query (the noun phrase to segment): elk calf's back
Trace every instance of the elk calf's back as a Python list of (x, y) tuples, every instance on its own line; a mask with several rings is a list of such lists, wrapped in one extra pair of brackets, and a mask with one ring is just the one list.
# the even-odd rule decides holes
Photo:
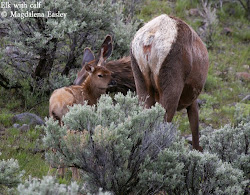
[(163, 14), (155, 18), (143, 26), (135, 35), (131, 45), (131, 64), (135, 80), (137, 95), (138, 93), (140, 99), (145, 101), (147, 107), (151, 107), (155, 102), (159, 102), (166, 110), (166, 121), (171, 122), (176, 111), (185, 108), (187, 109), (191, 129), (193, 137), (193, 147), (196, 149), (200, 149), (199, 145), (198, 128), (199, 124), (198, 117), (197, 98), (201, 91), (205, 83), (209, 66), (207, 49), (199, 37), (193, 29), (183, 21), (177, 18)]

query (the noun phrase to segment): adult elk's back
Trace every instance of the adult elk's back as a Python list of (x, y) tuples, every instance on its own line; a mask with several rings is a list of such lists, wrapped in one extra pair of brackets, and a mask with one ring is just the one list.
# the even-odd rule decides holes
[(197, 99), (205, 83), (209, 66), (208, 53), (206, 47), (193, 29), (180, 19), (163, 14), (155, 18), (143, 26), (135, 35), (131, 45), (131, 64), (135, 80), (136, 88), (137, 93), (141, 99), (146, 101), (146, 106), (150, 107), (158, 101), (166, 110), (166, 121), (171, 122), (176, 111), (185, 108), (187, 109), (188, 116), (192, 133), (193, 149), (201, 150), (199, 143), (199, 121)]
[[(105, 64), (105, 67), (112, 72), (111, 77), (112, 82), (113, 80), (114, 85), (108, 87), (107, 92), (120, 92), (124, 94), (126, 94), (128, 90), (132, 91), (136, 91), (134, 79), (131, 67), (131, 60), (130, 56), (129, 56), (116, 60), (110, 61)], [(77, 73), (77, 77), (74, 82), (74, 85), (81, 85), (83, 81), (87, 78), (88, 74), (85, 69), (85, 65), (86, 64), (82, 63), (82, 69)]]

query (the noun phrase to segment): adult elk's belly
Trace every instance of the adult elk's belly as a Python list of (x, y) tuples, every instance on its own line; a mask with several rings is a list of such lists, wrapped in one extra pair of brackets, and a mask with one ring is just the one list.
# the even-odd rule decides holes
[[(146, 82), (154, 83), (157, 85), (158, 81), (157, 80), (161, 66), (169, 53), (171, 49), (172, 45), (175, 41), (177, 36), (177, 25), (175, 20), (166, 15), (161, 15), (148, 23), (137, 32), (133, 41), (132, 42), (132, 53), (136, 60), (141, 71), (145, 78)], [(150, 80), (153, 78), (154, 81)]]

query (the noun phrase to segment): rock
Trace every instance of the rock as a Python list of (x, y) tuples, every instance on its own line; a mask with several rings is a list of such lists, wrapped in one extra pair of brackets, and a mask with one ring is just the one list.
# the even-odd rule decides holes
[[(234, 73), (235, 71), (233, 67), (229, 67), (228, 70), (229, 73)], [(231, 54), (234, 55), (234, 53)]]
[(4, 126), (0, 125), (0, 137), (4, 135), (5, 135), (5, 130), (6, 130)]
[(197, 99), (198, 106), (200, 107), (206, 103), (206, 100)]
[(32, 125), (41, 125), (45, 124), (43, 120), (38, 116), (32, 113), (23, 113), (15, 115), (12, 119), (13, 123), (18, 123)]
[(236, 75), (237, 78), (242, 80), (245, 81), (250, 81), (250, 74), (247, 72), (237, 72)]
[(232, 35), (233, 32), (231, 28), (227, 27), (226, 27), (222, 30), (222, 34), (229, 36)]
[(20, 126), (20, 124), (15, 123), (14, 125), (13, 123), (13, 128), (19, 128)]
[(219, 76), (223, 74), (221, 71), (216, 71), (214, 74), (217, 76)]
[(185, 135), (185, 140), (190, 144), (192, 144), (192, 135), (191, 134), (186, 136)]
[(24, 124), (19, 128), (21, 132), (26, 132), (30, 129), (29, 125), (25, 124)]
[(248, 101), (250, 100), (250, 95), (248, 95), (244, 97), (241, 101), (241, 102)]
[(249, 68), (249, 65), (243, 65), (243, 68), (247, 70), (249, 70), (250, 66)]
[(188, 12), (190, 16), (195, 16), (196, 17), (200, 15), (199, 10), (200, 9), (194, 8), (192, 10), (191, 8)]

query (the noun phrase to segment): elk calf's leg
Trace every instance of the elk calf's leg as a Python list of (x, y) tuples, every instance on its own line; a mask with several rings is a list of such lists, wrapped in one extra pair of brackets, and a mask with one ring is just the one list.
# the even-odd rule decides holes
[(72, 167), (71, 169), (72, 173), (72, 177), (74, 180), (78, 180), (80, 178), (79, 174), (79, 170), (75, 167)]
[(192, 133), (192, 144), (193, 148), (197, 150), (202, 151), (202, 149), (199, 145), (199, 121), (198, 104), (196, 99), (189, 107), (187, 107), (188, 118), (189, 120), (190, 126)]
[[(63, 167), (59, 168), (58, 169), (58, 176), (63, 178), (65, 174), (65, 168)], [(65, 166), (63, 164), (59, 166)]]

